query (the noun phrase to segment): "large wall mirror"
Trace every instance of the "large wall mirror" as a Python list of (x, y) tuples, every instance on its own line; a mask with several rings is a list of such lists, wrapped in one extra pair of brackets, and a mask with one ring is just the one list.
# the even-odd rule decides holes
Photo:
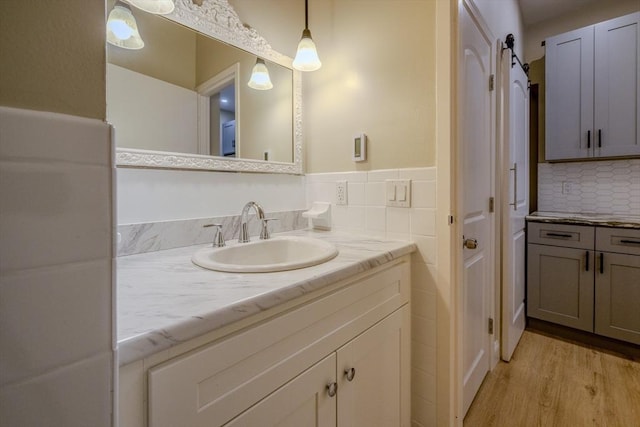
[[(300, 72), (291, 69), (292, 59), (277, 52), (254, 30), (245, 26), (226, 0), (175, 0), (175, 11), (168, 15), (153, 15), (132, 7), (132, 11), (145, 46), (138, 50), (130, 50), (107, 44), (107, 120), (116, 128), (116, 159), (118, 167), (139, 167), (289, 173), (302, 174), (301, 107)], [(248, 83), (257, 62), (267, 67), (272, 87), (266, 90), (250, 87)], [(116, 0), (108, 0), (108, 11), (114, 7)]]

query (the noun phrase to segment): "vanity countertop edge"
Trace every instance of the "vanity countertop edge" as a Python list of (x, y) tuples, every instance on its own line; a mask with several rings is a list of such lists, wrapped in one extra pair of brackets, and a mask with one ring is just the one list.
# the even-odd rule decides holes
[(277, 234), (315, 237), (335, 244), (339, 251), (338, 257), (323, 264), (297, 270), (272, 273), (226, 273), (207, 270), (192, 264), (191, 255), (206, 244), (121, 257), (117, 258), (118, 337), (118, 359), (121, 366), (140, 360), (236, 322), (261, 313), (365, 272), (398, 259), (415, 251), (416, 245), (409, 241), (390, 241), (344, 232), (318, 232), (309, 229)]
[(640, 215), (636, 216), (632, 215), (605, 214), (585, 213), (571, 213), (543, 211), (537, 211), (526, 216), (527, 221), (534, 222), (565, 224), (619, 228), (640, 229)]

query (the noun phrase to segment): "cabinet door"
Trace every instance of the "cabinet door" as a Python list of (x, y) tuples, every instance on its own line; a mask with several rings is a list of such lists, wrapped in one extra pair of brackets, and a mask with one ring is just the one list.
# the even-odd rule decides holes
[(545, 75), (546, 89), (546, 136), (545, 151), (547, 160), (554, 160), (591, 157), (593, 153), (593, 90), (594, 30), (592, 25), (584, 28), (549, 38), (545, 41), (546, 57)]
[(593, 332), (594, 271), (594, 258), (593, 251), (578, 249), (529, 244), (528, 251), (527, 311), (529, 316), (583, 330)]
[(337, 352), (338, 400), (338, 426), (362, 427), (379, 426), (410, 426), (410, 351), (409, 310), (406, 306), (392, 314), (341, 348)]
[(598, 252), (598, 268), (596, 272), (595, 309), (595, 333), (634, 343), (640, 345), (640, 256)]
[(595, 156), (605, 156), (640, 155), (640, 149), (640, 90), (640, 12), (596, 24), (595, 27), (595, 93), (594, 118)]
[(273, 426), (284, 427), (336, 427), (336, 395), (330, 396), (328, 392), (328, 385), (335, 382), (336, 357), (333, 353), (307, 370), (251, 408), (241, 414), (224, 426), (227, 427), (252, 427), (256, 426), (267, 427)]

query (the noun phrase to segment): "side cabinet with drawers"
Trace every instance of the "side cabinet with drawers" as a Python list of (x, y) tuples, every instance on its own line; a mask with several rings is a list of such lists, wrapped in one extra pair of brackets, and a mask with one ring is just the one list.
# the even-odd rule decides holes
[(531, 317), (634, 343), (640, 345), (640, 229), (630, 229), (529, 222), (528, 227), (527, 314)]

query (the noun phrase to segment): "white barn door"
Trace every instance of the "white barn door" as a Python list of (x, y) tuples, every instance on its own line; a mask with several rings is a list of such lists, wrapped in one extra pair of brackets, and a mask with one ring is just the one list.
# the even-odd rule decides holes
[(502, 230), (502, 299), (501, 358), (506, 361), (510, 360), (525, 328), (525, 249), (526, 245), (525, 224), (525, 217), (529, 212), (528, 198), (529, 180), (529, 97), (528, 78), (519, 64), (512, 65), (511, 49), (502, 51), (501, 69), (502, 83), (502, 116), (503, 146), (501, 174), (502, 190), (501, 218)]

